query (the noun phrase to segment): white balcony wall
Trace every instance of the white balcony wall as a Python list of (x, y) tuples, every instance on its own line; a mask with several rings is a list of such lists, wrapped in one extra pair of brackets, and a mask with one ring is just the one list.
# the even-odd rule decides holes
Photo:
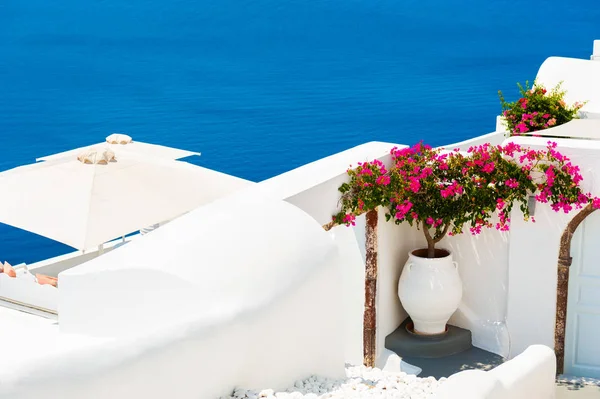
[(341, 257), (332, 236), (304, 212), (289, 203), (271, 200), (238, 202), (232, 199), (203, 207), (110, 253), (60, 274), (60, 333), (77, 337), (99, 337), (91, 344), (73, 351), (62, 348), (48, 349), (44, 356), (31, 356), (32, 362), (19, 362), (9, 369), (0, 371), (0, 397), (12, 399), (50, 397), (62, 398), (213, 398), (230, 393), (236, 387), (283, 389), (314, 373), (335, 378), (343, 376), (344, 364)]
[[(474, 345), (504, 356), (509, 355), (509, 340), (506, 320), (508, 265), (508, 234), (490, 230), (477, 237), (467, 234), (457, 237), (449, 237), (438, 245), (452, 250), (460, 265), (459, 270), (464, 282), (463, 300), (451, 323), (472, 331)], [(257, 185), (240, 195), (270, 195), (290, 202), (306, 212), (322, 224), (328, 223), (338, 208), (339, 193), (338, 188), (347, 178), (346, 168), (359, 162), (381, 159), (385, 164), (390, 162), (389, 150), (395, 145), (388, 143), (367, 143), (275, 177)], [(377, 336), (377, 352), (382, 353), (385, 337), (396, 329), (407, 316), (398, 298), (397, 284), (409, 251), (424, 246), (425, 242), (422, 232), (406, 224), (397, 225), (384, 221), (385, 210), (380, 210), (378, 233), (378, 247)], [(364, 238), (365, 230), (364, 216), (357, 218), (356, 227), (338, 226), (332, 230), (345, 258), (345, 301), (346, 359), (351, 362), (360, 362), (362, 358), (362, 335), (364, 300)], [(496, 139), (501, 144), (502, 132)]]
[(440, 390), (433, 395), (432, 399), (516, 399), (551, 399), (555, 397), (555, 385), (556, 359), (552, 350), (546, 346), (536, 345), (530, 347), (514, 359), (501, 365), (490, 371), (474, 370), (463, 371), (453, 375), (441, 386)]
[[(517, 210), (513, 212), (510, 237), (508, 315), (508, 325), (511, 341), (511, 355), (516, 355), (530, 345), (541, 344), (554, 348), (554, 335), (556, 304), (557, 264), (560, 238), (567, 224), (577, 212), (577, 209), (568, 214), (554, 212), (547, 204), (537, 204), (535, 214), (536, 223), (525, 223)], [(600, 156), (600, 142), (588, 140), (551, 139), (558, 144), (560, 152), (571, 158), (573, 164), (578, 165), (584, 178), (583, 185), (584, 191), (600, 196)], [(510, 140), (535, 149), (544, 148), (547, 138), (514, 137)]]
[(536, 77), (537, 82), (549, 89), (562, 82), (561, 89), (566, 91), (565, 100), (568, 104), (579, 102), (587, 102), (582, 109), (584, 115), (589, 112), (590, 117), (600, 117), (600, 63), (579, 59), (560, 57), (548, 57), (540, 67)]

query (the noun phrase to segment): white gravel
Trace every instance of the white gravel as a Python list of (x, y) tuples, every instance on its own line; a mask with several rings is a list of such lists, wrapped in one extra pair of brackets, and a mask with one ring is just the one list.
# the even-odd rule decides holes
[(433, 377), (421, 378), (402, 372), (389, 372), (376, 368), (368, 368), (364, 366), (346, 366), (346, 378), (341, 380), (335, 380), (312, 376), (304, 380), (297, 381), (294, 386), (284, 391), (276, 392), (270, 388), (259, 391), (252, 390), (236, 389), (231, 396), (219, 398), (222, 399), (256, 399), (260, 398), (273, 399), (300, 399), (375, 398), (424, 399), (431, 396), (445, 379), (437, 380)]
[(584, 385), (599, 386), (600, 388), (600, 379), (596, 379), (585, 377), (577, 377), (566, 375), (559, 375), (556, 380), (557, 383), (565, 385), (571, 385), (584, 386)]

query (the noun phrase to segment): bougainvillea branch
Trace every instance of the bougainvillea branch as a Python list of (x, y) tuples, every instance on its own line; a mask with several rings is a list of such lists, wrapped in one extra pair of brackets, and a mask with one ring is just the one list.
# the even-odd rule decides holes
[[(534, 150), (512, 143), (502, 146), (494, 146), (487, 144), (471, 147), (465, 154), (458, 150), (444, 151), (420, 143), (410, 148), (395, 148), (391, 150), (392, 164), (389, 169), (380, 161), (365, 162), (347, 171), (350, 180), (339, 187), (341, 208), (332, 221), (339, 224), (354, 225), (356, 216), (379, 206), (386, 208), (386, 219), (399, 224), (406, 221), (422, 230), (428, 245), (428, 257), (434, 257), (436, 244), (447, 235), (461, 234), (466, 225), (472, 234), (480, 234), (483, 228), (495, 228), (502, 231), (509, 230), (510, 214), (514, 204), (518, 204), (526, 220), (530, 219), (528, 203), (530, 196), (543, 203), (549, 202), (553, 210), (567, 213), (574, 208), (581, 208), (589, 203), (600, 208), (600, 199), (582, 192), (580, 184), (583, 179), (577, 166), (572, 164), (568, 158), (557, 151), (555, 143), (549, 142), (546, 150)], [(498, 214), (498, 222), (492, 223), (492, 216)]]
[(578, 111), (583, 107), (584, 103), (576, 103), (570, 106), (565, 103), (564, 99), (565, 91), (561, 90), (561, 83), (549, 91), (541, 85), (535, 83), (531, 89), (527, 81), (524, 87), (517, 82), (521, 96), (516, 102), (507, 102), (504, 97), (502, 92), (498, 91), (499, 96), (502, 107), (502, 114), (507, 128), (512, 135), (519, 135), (546, 129), (566, 123), (577, 117)]

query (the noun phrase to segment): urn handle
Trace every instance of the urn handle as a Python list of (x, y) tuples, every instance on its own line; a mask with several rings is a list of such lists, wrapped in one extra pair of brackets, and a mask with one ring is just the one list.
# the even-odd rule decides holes
[(412, 263), (407, 264), (406, 267), (407, 267), (409, 272), (412, 271), (412, 266), (415, 264), (411, 262)]
[(455, 267), (456, 270), (458, 270), (458, 263), (456, 261), (452, 261), (452, 263)]

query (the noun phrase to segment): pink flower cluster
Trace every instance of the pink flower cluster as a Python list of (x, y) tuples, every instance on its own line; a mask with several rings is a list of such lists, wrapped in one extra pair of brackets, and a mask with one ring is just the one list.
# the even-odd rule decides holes
[(437, 227), (442, 225), (443, 221), (442, 219), (434, 219), (434, 218), (430, 216), (425, 219), (425, 222), (428, 226), (433, 227)]
[(559, 90), (560, 84), (549, 93), (544, 87), (536, 86), (530, 90), (526, 90), (519, 84), (522, 97), (516, 101), (511, 103), (505, 101), (501, 92), (499, 92), (501, 103), (504, 110), (502, 114), (508, 126), (509, 130), (513, 135), (517, 135), (542, 130), (570, 121), (577, 113), (577, 111), (584, 105), (581, 103), (576, 103), (570, 107), (565, 103), (563, 99), (565, 92)]
[(449, 196), (461, 195), (463, 192), (463, 187), (454, 180), (448, 187), (440, 190), (440, 195), (444, 198), (451, 197)]
[(346, 225), (350, 225), (355, 226), (355, 222), (356, 216), (352, 214), (347, 214), (343, 216), (343, 221)]
[[(537, 111), (530, 114), (525, 113), (521, 115), (521, 120), (516, 126), (514, 133), (523, 133), (527, 132), (532, 131), (542, 130), (556, 125), (556, 118), (551, 118), (551, 115), (547, 113), (543, 114), (539, 114)], [(508, 111), (504, 111), (504, 116), (506, 117)]]
[(401, 204), (396, 205), (396, 209), (397, 211), (395, 214), (395, 218), (400, 220), (401, 219), (402, 219), (408, 214), (411, 209), (413, 205), (409, 200), (406, 200)]
[[(339, 223), (355, 225), (356, 216), (379, 205), (389, 210), (387, 217), (397, 223), (405, 221), (422, 225), (424, 229), (433, 229), (432, 237), (437, 240), (445, 234), (460, 234), (466, 224), (472, 234), (480, 234), (484, 228), (495, 228), (501, 231), (509, 230), (511, 210), (517, 202), (528, 220), (528, 199), (533, 195), (540, 203), (549, 203), (554, 211), (568, 212), (590, 204), (600, 210), (600, 199), (582, 191), (580, 184), (583, 179), (580, 169), (566, 156), (558, 151), (556, 143), (549, 142), (545, 149), (530, 149), (511, 142), (501, 147), (488, 144), (470, 147), (465, 154), (456, 149), (449, 153), (420, 143), (410, 148), (392, 148), (391, 153), (391, 166), (388, 170), (380, 160), (361, 163), (355, 168), (347, 170), (351, 181), (340, 186), (342, 210), (333, 218)], [(549, 119), (549, 115), (532, 112), (524, 119), (528, 121), (538, 117)], [(498, 218), (497, 222), (491, 222), (494, 213)]]

